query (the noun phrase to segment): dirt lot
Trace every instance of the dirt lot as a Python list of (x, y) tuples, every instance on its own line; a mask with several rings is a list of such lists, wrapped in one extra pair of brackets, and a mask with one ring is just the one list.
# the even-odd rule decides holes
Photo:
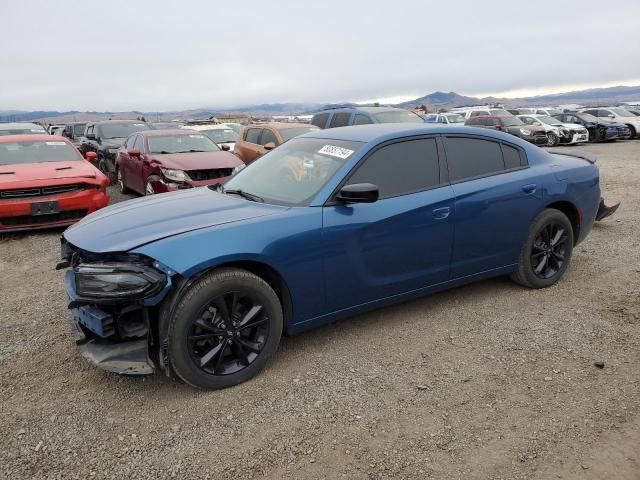
[[(486, 281), (372, 313), (284, 341), (271, 366), (254, 380), (226, 391), (201, 392), (164, 377), (130, 378), (104, 373), (82, 361), (68, 332), (62, 272), (55, 272), (60, 232), (14, 235), (0, 239), (0, 426), (0, 478), (205, 478), (228, 479), (261, 478), (336, 478), (537, 479), (558, 478), (640, 480), (640, 141), (587, 147), (600, 156), (602, 187), (607, 197), (624, 201), (616, 216), (596, 226), (590, 237), (575, 250), (573, 263), (563, 281), (548, 290), (527, 291), (503, 279)], [(593, 366), (596, 360), (604, 360), (604, 370)]]

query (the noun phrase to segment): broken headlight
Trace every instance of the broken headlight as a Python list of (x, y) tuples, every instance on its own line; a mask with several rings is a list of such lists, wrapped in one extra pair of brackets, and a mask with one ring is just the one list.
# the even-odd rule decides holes
[(74, 268), (76, 293), (83, 298), (101, 300), (113, 300), (122, 299), (133, 300), (151, 296), (157, 293), (166, 285), (167, 279), (163, 273), (149, 266), (142, 264), (118, 262), (104, 262), (102, 263), (81, 263)]

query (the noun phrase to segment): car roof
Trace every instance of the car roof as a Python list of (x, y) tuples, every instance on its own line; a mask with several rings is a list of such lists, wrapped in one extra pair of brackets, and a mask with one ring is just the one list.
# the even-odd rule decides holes
[(139, 120), (123, 119), (113, 119), (109, 120), (103, 120), (91, 122), (79, 122), (82, 123), (91, 123), (95, 125), (114, 123), (124, 123), (145, 124), (149, 125), (148, 124), (147, 122)]
[(20, 134), (14, 135), (0, 136), (0, 143), (23, 142), (53, 141), (59, 142), (63, 141), (68, 144), (71, 143), (64, 137), (56, 135), (42, 134)]
[(31, 122), (0, 122), (0, 130), (7, 129), (20, 128), (31, 127), (35, 126), (39, 128), (43, 128), (44, 130), (44, 127), (38, 124)]
[(216, 124), (212, 123), (210, 124), (197, 124), (191, 125), (187, 124), (180, 127), (182, 129), (190, 129), (195, 131), (210, 130), (229, 130), (232, 128), (226, 124)]
[(137, 131), (139, 132), (134, 132), (131, 134), (138, 134), (142, 135), (146, 137), (157, 136), (166, 136), (167, 134), (178, 135), (183, 135), (194, 134), (191, 132), (196, 132), (196, 130), (191, 130), (184, 128), (177, 128), (173, 129), (148, 130)]
[(302, 127), (319, 128), (311, 124), (305, 123), (299, 123), (277, 122), (268, 122), (270, 123), (256, 124), (246, 125), (245, 128), (257, 128), (272, 127), (278, 129), (282, 129)]
[(377, 113), (389, 111), (396, 111), (400, 110), (405, 111), (410, 111), (401, 108), (393, 107), (377, 106), (379, 107), (371, 106), (356, 106), (354, 107), (341, 107), (331, 108), (317, 112), (316, 114), (328, 113), (335, 112), (343, 112), (358, 111), (370, 113)]
[(483, 136), (504, 140), (506, 135), (510, 142), (519, 143), (517, 137), (494, 130), (459, 126), (452, 127), (445, 124), (430, 124), (384, 123), (332, 128), (307, 133), (297, 138), (309, 138), (328, 139), (363, 142), (367, 143), (372, 142), (376, 143), (401, 137), (432, 134), (470, 134), (474, 136)]

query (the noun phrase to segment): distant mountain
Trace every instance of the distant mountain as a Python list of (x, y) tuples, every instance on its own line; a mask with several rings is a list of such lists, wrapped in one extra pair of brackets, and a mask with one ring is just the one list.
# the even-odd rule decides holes
[[(239, 106), (232, 108), (204, 108), (178, 111), (156, 112), (146, 112), (134, 111), (124, 112), (32, 111), (0, 110), (0, 121), (41, 121), (49, 123), (71, 121), (94, 121), (106, 119), (133, 119), (143, 116), (149, 121), (162, 121), (178, 119), (205, 119), (219, 114), (242, 113), (260, 116), (283, 115), (297, 115), (313, 113), (323, 108), (342, 106), (359, 106), (355, 103), (328, 104), (312, 103), (291, 103), (274, 103)], [(629, 87), (617, 86), (618, 87), (599, 88), (548, 95), (521, 98), (473, 97), (461, 95), (457, 93), (439, 91), (405, 102), (393, 105), (402, 108), (412, 108), (424, 105), (431, 111), (474, 105), (493, 104), (502, 104), (507, 107), (543, 105), (581, 104), (586, 106), (595, 104), (620, 103), (630, 101), (640, 101), (640, 86)]]
[(614, 103), (634, 101), (640, 101), (640, 86), (618, 86), (614, 87), (589, 89), (564, 93), (548, 95), (528, 97), (524, 99), (531, 104), (541, 105), (542, 104), (566, 104), (577, 103), (579, 104)]

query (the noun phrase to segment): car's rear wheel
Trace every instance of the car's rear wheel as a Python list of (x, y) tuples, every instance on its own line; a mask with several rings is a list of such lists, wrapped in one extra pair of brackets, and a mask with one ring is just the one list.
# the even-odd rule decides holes
[(563, 212), (553, 209), (546, 209), (535, 218), (530, 227), (528, 237), (521, 251), (517, 270), (511, 277), (514, 281), (529, 288), (544, 288), (555, 284), (562, 276), (568, 267), (571, 258), (574, 241), (574, 235), (571, 223)]
[(551, 147), (554, 147), (558, 145), (560, 140), (558, 135), (550, 131), (547, 135), (548, 139), (547, 145)]
[(280, 341), (283, 324), (283, 316), (281, 304), (274, 290), (261, 278), (245, 270), (226, 268), (209, 273), (191, 286), (180, 301), (170, 322), (168, 335), (170, 363), (174, 372), (187, 383), (195, 387), (206, 389), (217, 389), (229, 387), (243, 382), (251, 378), (261, 370), (276, 351)]
[(116, 170), (117, 182), (118, 186), (121, 194), (128, 194), (130, 191), (126, 186), (123, 178), (121, 170), (119, 168)]

